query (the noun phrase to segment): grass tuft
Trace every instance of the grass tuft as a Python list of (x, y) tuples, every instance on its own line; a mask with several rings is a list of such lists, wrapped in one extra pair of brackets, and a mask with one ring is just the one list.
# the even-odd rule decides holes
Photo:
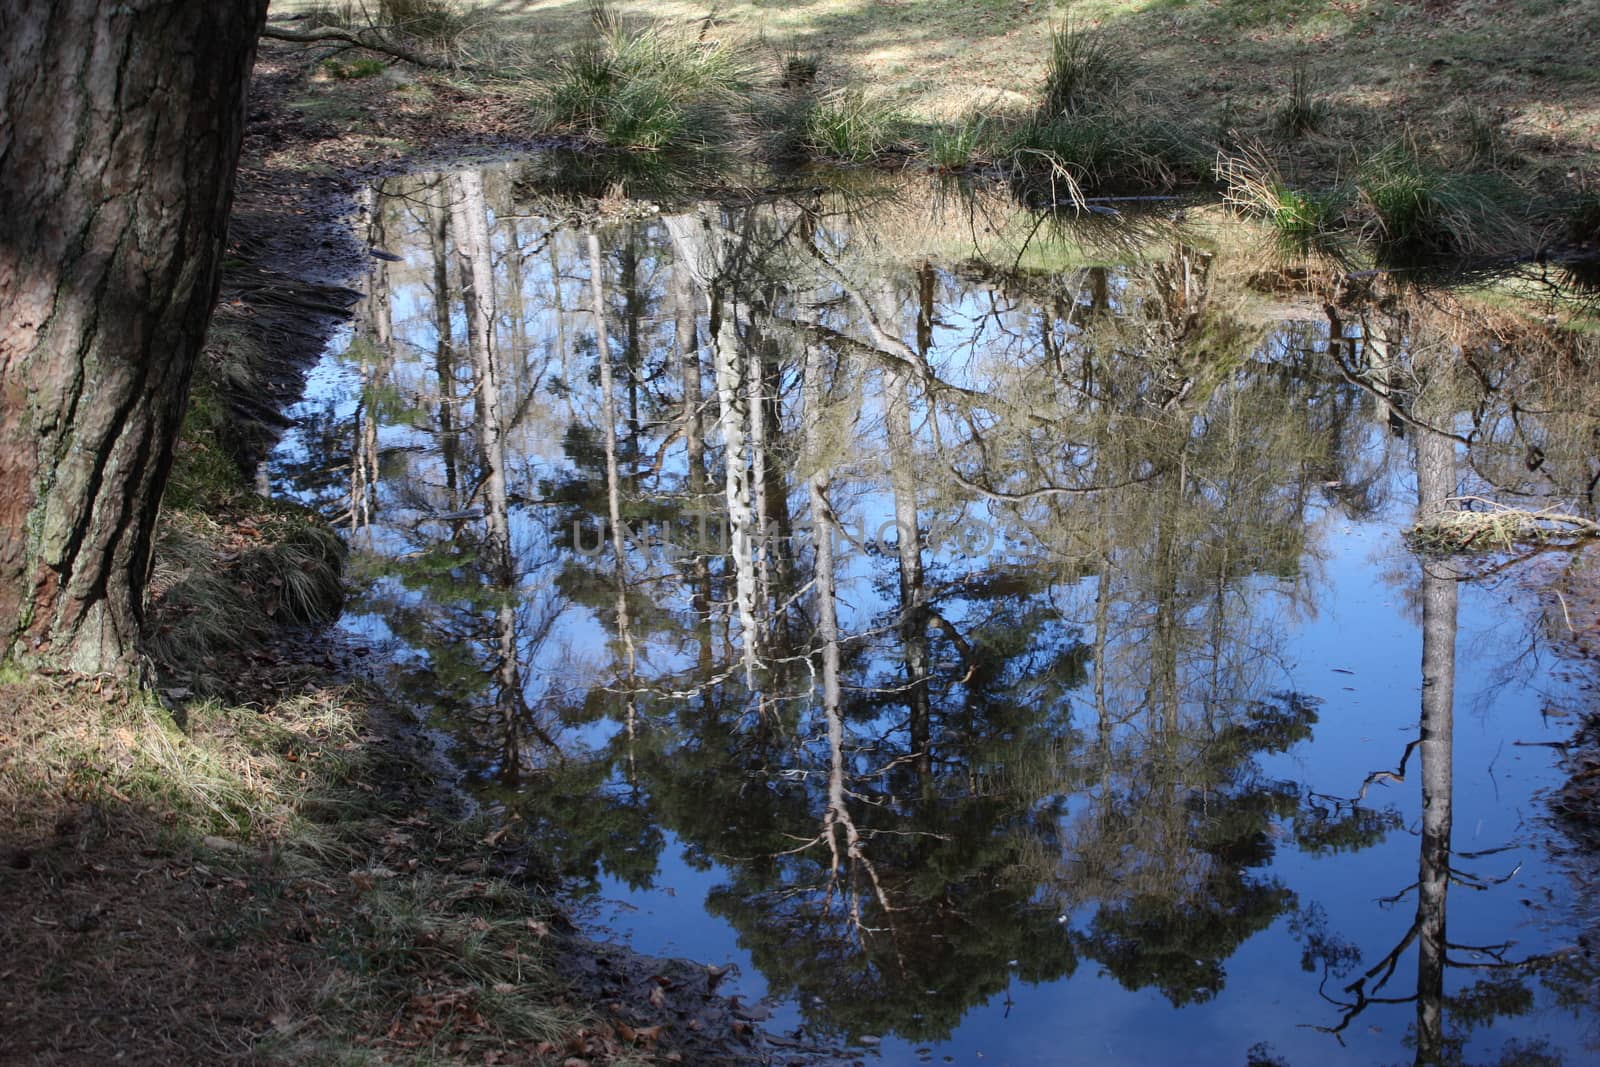
[(833, 90), (810, 102), (802, 111), (799, 144), (807, 153), (855, 163), (871, 162), (904, 145), (905, 119), (901, 112), (883, 96), (854, 87)]
[(782, 71), (780, 87), (789, 90), (798, 90), (807, 89), (815, 84), (821, 68), (821, 57), (817, 53), (803, 52), (791, 49), (782, 56)]
[(607, 8), (596, 8), (595, 35), (558, 63), (555, 74), (541, 94), (541, 107), (548, 126), (586, 133), (610, 147), (649, 151), (701, 149), (729, 138), (752, 103), (756, 67), (745, 50), (724, 42), (703, 42), (686, 33), (656, 25), (633, 29), (623, 26)]
[(326, 60), (321, 64), (321, 69), (336, 80), (361, 80), (381, 74), (385, 68), (385, 62), (374, 57), (363, 57), (346, 62), (332, 59)]
[(356, 730), (352, 692), (335, 688), (308, 693), (281, 704), (271, 715), (203, 700), (187, 705), (183, 731), (164, 708), (142, 694), (47, 685), (36, 681), (13, 702), (5, 724), (18, 741), (0, 771), (0, 811), (15, 830), (20, 817), (33, 810), (46, 815), (61, 802), (110, 808), (128, 806), (151, 813), (157, 822), (199, 834), (218, 834), (241, 840), (280, 838), (298, 829), (301, 803), (313, 792), (344, 783), (353, 772)]
[(1578, 195), (1572, 202), (1566, 213), (1567, 236), (1573, 241), (1580, 243), (1600, 243), (1600, 191), (1588, 190)]
[(1048, 119), (1036, 116), (1013, 129), (1002, 141), (1003, 151), (1025, 173), (1036, 169), (1033, 160), (1045, 159), (1071, 173), (1084, 191), (1107, 189), (1124, 191), (1169, 189), (1188, 181), (1203, 180), (1210, 174), (1209, 156), (1202, 142), (1190, 130), (1164, 119), (1112, 111), (1081, 113)]
[(378, 20), (385, 28), (395, 30), (410, 37), (445, 47), (454, 47), (470, 27), (473, 21), (456, 0), (379, 0)]
[(345, 549), (335, 533), (315, 514), (287, 505), (259, 501), (255, 509), (238, 510), (221, 521), (197, 511), (165, 511), (148, 588), (146, 649), (171, 677), (200, 692), (214, 694), (226, 691), (227, 681), (218, 665), (222, 656), (283, 627), (326, 622), (337, 616), (343, 601), (341, 578)]
[(1212, 149), (1184, 123), (1165, 117), (1171, 109), (1153, 101), (1133, 101), (1128, 96), (1140, 73), (1136, 58), (1104, 30), (1069, 24), (1053, 29), (1043, 92), (1033, 113), (997, 138), (999, 155), (1010, 160), (1016, 175), (1026, 183), (1048, 182), (1053, 188), (1066, 179), (1075, 199), (1082, 193), (1105, 189), (1123, 191), (1168, 189), (1188, 181), (1209, 178)]
[(1277, 110), (1275, 117), (1275, 126), (1282, 135), (1289, 138), (1296, 138), (1318, 130), (1324, 123), (1330, 111), (1328, 103), (1316, 94), (1309, 69), (1303, 61), (1295, 64), (1292, 70), (1289, 94)]
[(1261, 219), (1271, 226), (1283, 251), (1302, 255), (1313, 250), (1335, 251), (1343, 235), (1348, 193), (1338, 187), (1315, 192), (1296, 189), (1287, 185), (1260, 149), (1245, 149), (1238, 154), (1219, 156), (1216, 171), (1224, 186), (1224, 195), (1230, 206), (1244, 214)]
[(927, 149), (928, 157), (936, 168), (946, 171), (961, 170), (973, 165), (984, 145), (988, 121), (980, 114), (970, 113), (957, 122), (938, 126), (930, 133)]
[(1367, 217), (1366, 234), (1380, 251), (1390, 255), (1427, 256), (1472, 255), (1491, 249), (1511, 229), (1508, 212), (1500, 201), (1500, 187), (1491, 176), (1480, 173), (1450, 171), (1427, 164), (1412, 148), (1393, 143), (1359, 160), (1355, 182)]
[(1136, 77), (1134, 57), (1103, 29), (1082, 27), (1070, 22), (1052, 29), (1043, 99), (1040, 105), (1040, 117), (1048, 121), (1101, 108), (1115, 101)]
[(1454, 502), (1467, 506), (1443, 510), (1409, 529), (1405, 537), (1414, 550), (1435, 554), (1507, 551), (1520, 544), (1600, 537), (1600, 526), (1588, 519), (1560, 512), (1554, 508), (1536, 510), (1514, 507), (1474, 496)]

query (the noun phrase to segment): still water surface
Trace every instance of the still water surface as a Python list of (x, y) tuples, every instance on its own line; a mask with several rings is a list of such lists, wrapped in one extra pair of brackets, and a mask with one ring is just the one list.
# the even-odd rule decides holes
[(1475, 322), (1452, 301), (1347, 281), (1315, 297), (1273, 298), (1228, 234), (1156, 220), (1094, 218), (1091, 230), (1029, 215), (995, 192), (961, 196), (917, 184), (590, 213), (539, 195), (527, 168), (513, 166), (392, 180), (372, 193), (370, 293), (357, 323), (317, 368), (274, 466), (276, 484), (347, 529), (358, 588), (342, 625), (382, 652), (394, 689), (425, 711), (485, 807), (534, 827), (603, 924), (639, 950), (739, 965), (732, 987), (772, 1008), (770, 1028), (863, 1047), (886, 1063), (1298, 1064), (1595, 1062), (1594, 972), (1561, 835), (1545, 804), (1581, 693), (1545, 648), (1551, 618), (1528, 580), (1551, 556), (1497, 571), (1504, 558), (1417, 555), (1403, 532), (1463, 493), (1583, 504), (1594, 426), (1552, 399), (1515, 339)]

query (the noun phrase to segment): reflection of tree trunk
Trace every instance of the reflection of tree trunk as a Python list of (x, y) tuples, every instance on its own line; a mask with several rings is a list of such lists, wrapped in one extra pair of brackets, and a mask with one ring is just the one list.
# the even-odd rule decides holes
[[(847, 807), (841, 680), (840, 636), (837, 615), (833, 517), (827, 498), (831, 474), (820, 462), (808, 478), (808, 494), (812, 525), (818, 638), (822, 647), (822, 700), (830, 755), (827, 811), (824, 816), (822, 834), (831, 856), (831, 876), (837, 886), (842, 878), (852, 877), (858, 863), (876, 886), (880, 902), (888, 909), (872, 867), (863, 852), (860, 836)], [(822, 362), (819, 348), (808, 345), (803, 387), (808, 436), (813, 457), (825, 454), (819, 435), (822, 406)], [(859, 891), (847, 883), (839, 888), (848, 904), (852, 921), (858, 932), (862, 927)]]
[(1089, 296), (1090, 300), (1089, 309), (1092, 314), (1103, 314), (1111, 310), (1109, 291), (1109, 271), (1105, 266), (1087, 268)]
[[(766, 460), (764, 477), (756, 489), (762, 500), (765, 566), (772, 574), (768, 604), (775, 606), (790, 604), (799, 584), (793, 551), (794, 533), (789, 507), (788, 464), (778, 460), (785, 448), (781, 398), (783, 371), (781, 352), (769, 337), (764, 343), (769, 357), (761, 360), (764, 382), (761, 393), (763, 409)], [(793, 642), (790, 612), (786, 610), (771, 621), (764, 636), (776, 659), (785, 659), (791, 655)]]
[[(644, 304), (638, 281), (639, 267), (638, 228), (630, 224), (624, 227), (625, 240), (621, 244), (619, 286), (623, 300), (622, 320), (623, 328), (623, 364), (627, 372), (628, 419), (629, 437), (627, 456), (636, 458), (640, 453), (639, 441), (641, 432), (639, 379), (643, 356), (641, 349)], [(638, 467), (635, 463), (630, 470), (629, 487), (637, 492)]]
[(720, 292), (711, 294), (711, 338), (724, 448), (725, 490), (730, 552), (735, 570), (737, 603), (740, 620), (743, 660), (747, 684), (752, 684), (757, 652), (758, 632), (755, 608), (757, 593), (751, 538), (751, 489), (747, 464), (743, 406), (740, 395), (743, 383), (740, 360), (741, 354), (733, 321), (724, 318), (724, 307)]
[(452, 227), (462, 268), (469, 350), (476, 378), (479, 444), (485, 467), (483, 487), (489, 511), (488, 533), (491, 550), (496, 556), (509, 551), (509, 531), (505, 520), (507, 491), (503, 435), (505, 423), (501, 409), (503, 401), (494, 350), (495, 305), (487, 219), (481, 175), (465, 171), (450, 178)]
[(483, 483), (487, 536), (485, 559), (491, 587), (495, 590), (496, 702), (505, 721), (505, 749), (501, 769), (509, 784), (517, 784), (521, 769), (520, 736), (525, 717), (516, 628), (516, 575), (510, 540), (502, 385), (496, 350), (494, 281), (486, 202), (480, 173), (464, 172), (450, 178), (451, 221), (463, 275), (468, 341), (477, 391), (474, 405), (480, 451), (485, 469)]
[[(370, 267), (367, 293), (361, 318), (372, 347), (372, 353), (362, 352), (360, 401), (355, 412), (355, 444), (351, 467), (349, 514), (351, 530), (359, 530), (371, 525), (377, 502), (378, 464), (378, 388), (387, 373), (392, 344), (392, 308), (388, 260), (375, 256)], [(369, 244), (378, 249), (386, 249), (385, 200), (380, 187), (365, 191), (364, 202), (370, 219)]]
[(1365, 347), (1367, 368), (1372, 390), (1377, 398), (1374, 415), (1377, 420), (1387, 423), (1392, 430), (1399, 431), (1404, 426), (1390, 399), (1393, 387), (1394, 359), (1392, 349), (1396, 338), (1391, 336), (1391, 329), (1397, 329), (1398, 324), (1390, 313), (1375, 308), (1370, 315), (1363, 315), (1361, 331)]
[(766, 612), (771, 601), (769, 564), (768, 469), (768, 438), (764, 344), (752, 324), (746, 336), (746, 374), (745, 401), (749, 408), (751, 456), (750, 482), (752, 489), (754, 520), (752, 560), (755, 571), (756, 596), (762, 612)]
[(664, 219), (679, 259), (705, 294), (708, 308), (709, 332), (724, 449), (725, 503), (728, 519), (729, 548), (735, 573), (737, 609), (740, 621), (743, 661), (747, 684), (753, 684), (760, 633), (756, 615), (756, 584), (751, 542), (752, 490), (746, 454), (745, 413), (742, 395), (745, 386), (738, 333), (722, 290), (716, 283), (717, 268), (710, 220), (689, 216), (676, 216)]
[(907, 703), (910, 719), (909, 740), (919, 773), (927, 780), (931, 772), (931, 709), (928, 685), (928, 609), (917, 501), (917, 475), (912, 465), (914, 446), (910, 422), (909, 371), (896, 368), (884, 371), (886, 429), (889, 446), (899, 567), (900, 630), (907, 676)]
[[(702, 515), (707, 502), (702, 409), (702, 374), (697, 333), (693, 281), (681, 264), (674, 263), (671, 276), (677, 346), (680, 358), (683, 397), (682, 434), (686, 448), (688, 491), (692, 516)], [(713, 665), (710, 625), (711, 579), (705, 544), (700, 543), (700, 529), (698, 522), (688, 535), (691, 539), (693, 556), (690, 569), (691, 599), (699, 650), (698, 662), (702, 675), (708, 677)]]
[[(1446, 897), (1450, 876), (1451, 852), (1454, 661), (1457, 619), (1457, 588), (1455, 578), (1441, 561), (1422, 561), (1423, 648), (1420, 746), (1423, 807), (1417, 918), (1419, 941), (1417, 1021), (1417, 1064), (1437, 1063), (1443, 1048), (1443, 976), (1446, 963)], [(1454, 442), (1442, 435), (1419, 428), (1415, 435), (1419, 521), (1425, 521), (1446, 508), (1457, 487)], [(1419, 418), (1431, 425), (1446, 425), (1448, 410), (1418, 411)]]
[(568, 386), (564, 391), (569, 419), (574, 418), (573, 399), (575, 391), (571, 365), (572, 349), (570, 337), (567, 328), (567, 318), (562, 296), (563, 282), (560, 270), (559, 255), (559, 235), (553, 236), (548, 243), (551, 279), (551, 296), (557, 334), (557, 346), (559, 351), (562, 381)]
[(461, 511), (459, 467), (460, 459), (456, 420), (456, 374), (452, 334), (450, 288), (447, 252), (449, 237), (449, 212), (443, 180), (430, 186), (428, 200), (429, 238), (433, 264), (432, 286), (436, 337), (435, 348), (435, 373), (438, 385), (437, 422), (447, 496), (446, 505), (450, 512)]
[(635, 733), (635, 697), (630, 688), (638, 665), (632, 634), (628, 601), (626, 553), (620, 495), (621, 488), (617, 456), (617, 414), (614, 391), (614, 380), (606, 321), (603, 274), (604, 265), (597, 235), (591, 232), (587, 238), (594, 323), (599, 369), (607, 485), (608, 513), (615, 567), (615, 605), (617, 630), (625, 652), (625, 677), (630, 684), (626, 696), (626, 727), (631, 741)]
[(1111, 732), (1110, 711), (1107, 699), (1106, 678), (1109, 668), (1106, 659), (1109, 645), (1111, 585), (1113, 565), (1108, 552), (1100, 557), (1096, 588), (1094, 620), (1093, 682), (1097, 727), (1097, 739), (1102, 759), (1109, 761), (1111, 749)]
[(524, 285), (525, 254), (520, 241), (519, 221), (514, 217), (502, 217), (499, 221), (504, 231), (504, 268), (507, 328), (505, 335), (507, 356), (502, 361), (502, 367), (509, 372), (512, 395), (521, 400), (531, 392), (528, 378), (531, 362), (528, 358), (528, 321)]

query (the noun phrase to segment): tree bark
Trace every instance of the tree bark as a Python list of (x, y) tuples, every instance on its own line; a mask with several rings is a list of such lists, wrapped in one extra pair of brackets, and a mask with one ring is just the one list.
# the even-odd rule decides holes
[(128, 672), (135, 662), (156, 517), (218, 282), (218, 268), (244, 121), (246, 89), (266, 0), (161, 2), (150, 0), (14, 0), (0, 8), (0, 658), (91, 672)]

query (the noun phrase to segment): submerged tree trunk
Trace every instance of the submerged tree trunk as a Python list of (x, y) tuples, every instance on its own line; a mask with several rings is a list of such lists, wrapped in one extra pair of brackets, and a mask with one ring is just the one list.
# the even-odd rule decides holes
[(218, 270), (244, 119), (244, 99), (266, 0), (209, 3), (144, 0), (15, 0), (0, 9), (0, 397), (0, 656), (88, 671), (127, 672), (134, 662), (158, 509), (218, 282)]

